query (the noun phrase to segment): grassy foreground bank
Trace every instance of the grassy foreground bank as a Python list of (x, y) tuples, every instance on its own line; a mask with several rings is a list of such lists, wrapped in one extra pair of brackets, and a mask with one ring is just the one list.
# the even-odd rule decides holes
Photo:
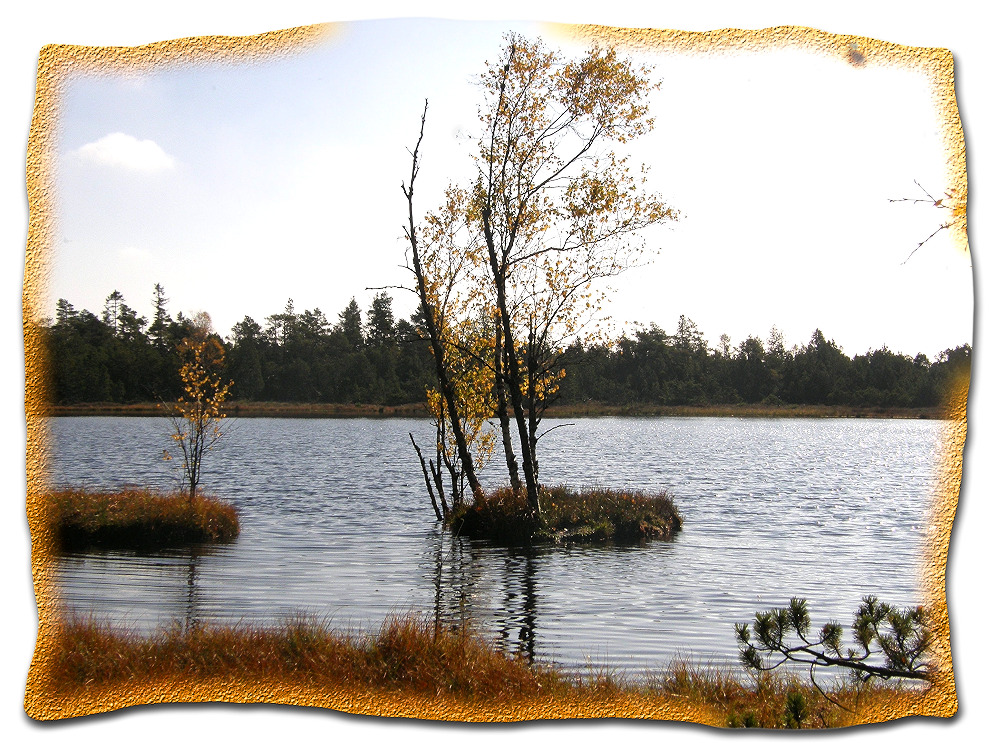
[(58, 545), (64, 550), (103, 547), (134, 549), (150, 549), (200, 543), (223, 543), (235, 540), (240, 532), (237, 513), (233, 506), (208, 496), (200, 495), (190, 501), (187, 494), (161, 494), (146, 490), (133, 489), (116, 492), (98, 492), (81, 489), (65, 489), (50, 493), (53, 523)]
[[(388, 619), (377, 632), (353, 636), (334, 631), (324, 622), (301, 618), (274, 627), (204, 626), (189, 631), (173, 628), (147, 637), (88, 621), (69, 621), (56, 635), (43, 685), (47, 695), (61, 699), (69, 710), (75, 698), (99, 698), (110, 709), (140, 702), (142, 692), (154, 701), (206, 701), (194, 691), (263, 683), (267, 689), (292, 688), (290, 702), (357, 711), (347, 700), (366, 700), (373, 715), (376, 698), (387, 702), (393, 716), (431, 716), (442, 719), (480, 719), (512, 720), (572, 717), (627, 717), (688, 720), (719, 726), (834, 728), (866, 721), (893, 719), (909, 714), (925, 714), (926, 692), (878, 686), (859, 690), (845, 685), (831, 691), (846, 710), (825, 700), (808, 682), (777, 674), (751, 680), (675, 662), (667, 671), (641, 683), (627, 683), (608, 673), (567, 674), (555, 668), (528, 664), (523, 659), (506, 655), (469, 631), (450, 629), (414, 617)], [(127, 688), (133, 696), (115, 703), (114, 689)]]
[(665, 492), (653, 494), (620, 491), (607, 488), (576, 490), (565, 485), (540, 488), (540, 517), (537, 522), (532, 516), (524, 493), (516, 492), (509, 488), (501, 488), (452, 513), (448, 525), (455, 534), (512, 544), (538, 542), (603, 542), (638, 543), (653, 539), (669, 539), (682, 529), (682, 520), (669, 494)]

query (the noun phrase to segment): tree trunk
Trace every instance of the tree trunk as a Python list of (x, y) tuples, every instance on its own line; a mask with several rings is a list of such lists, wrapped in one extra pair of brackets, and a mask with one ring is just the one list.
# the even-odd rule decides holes
[(408, 202), (408, 235), (410, 242), (417, 285), (418, 294), (421, 300), (424, 318), (435, 362), (440, 391), (445, 401), (459, 456), (462, 460), (463, 470), (473, 493), (478, 496), (482, 492), (480, 483), (477, 478), (472, 457), (460, 422), (454, 389), (447, 370), (443, 344), (439, 334), (434, 313), (435, 309), (429, 303), (421, 264), (413, 210), (413, 195), (414, 183), (418, 170), (418, 152), (423, 136), (425, 125), (426, 108), (424, 107), (419, 138), (412, 155), (413, 161), (409, 186), (402, 188)]
[(514, 492), (522, 490), (522, 484), (519, 477), (518, 463), (513, 450), (510, 422), (506, 395), (504, 369), (505, 364), (501, 322), (497, 322), (495, 329), (494, 368), (497, 413), (500, 423), (503, 447), (510, 480), (510, 484)]
[(523, 470), (526, 484), (527, 500), (533, 515), (538, 516), (540, 512), (538, 483), (533, 463), (522, 396), (522, 390), (505, 289), (505, 276), (499, 264), (491, 228), (490, 211), (486, 208), (482, 213), (485, 240), (488, 250), (490, 267), (496, 292), (497, 309), (502, 327), (509, 395), (517, 425), (523, 462)]
[[(438, 521), (442, 522), (447, 513), (442, 514), (437, 502), (424, 458), (420, 449), (416, 443), (410, 431), (409, 436), (418, 456), (432, 505)], [(446, 512), (446, 508), (443, 510)]]
[(539, 461), (536, 453), (538, 438), (537, 433), (540, 422), (539, 402), (537, 391), (539, 364), (537, 355), (538, 351), (535, 333), (531, 326), (527, 348), (528, 398), (528, 408), (529, 438), (528, 443), (535, 476), (538, 482), (539, 476)]

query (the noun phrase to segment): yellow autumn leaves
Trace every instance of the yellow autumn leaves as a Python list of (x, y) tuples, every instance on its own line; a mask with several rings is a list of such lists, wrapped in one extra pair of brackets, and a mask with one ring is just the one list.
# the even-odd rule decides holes
[[(488, 65), (478, 80), (483, 99), (479, 112), (480, 131), (474, 139), (475, 174), (469, 186), (450, 185), (441, 206), (426, 217), (420, 230), (414, 222), (412, 188), (419, 166), (425, 111), (408, 186), (403, 186), (409, 205), (408, 237), (419, 298), (429, 321), (427, 331), (438, 370), (438, 385), (428, 398), (440, 432), (451, 431), (454, 441), (438, 436), (438, 453), (458, 455), (469, 477), (492, 456), (498, 437), (485, 423), (497, 416), (513, 488), (525, 486), (531, 510), (538, 514), (538, 428), (563, 379), (562, 352), (572, 341), (590, 339), (606, 297), (595, 283), (635, 265), (644, 251), (641, 229), (677, 218), (675, 212), (649, 190), (645, 167), (634, 177), (627, 161), (609, 148), (651, 131), (647, 97), (658, 87), (646, 68), (637, 68), (610, 49), (593, 48), (579, 59), (566, 60), (539, 41), (508, 33), (499, 58)], [(514, 474), (516, 453), (521, 455), (524, 480)]]
[[(179, 342), (178, 351), (181, 364), (179, 372), (183, 387), (183, 393), (174, 405), (162, 404), (172, 427), (170, 436), (181, 459), (184, 484), (188, 489), (190, 499), (195, 497), (199, 483), (203, 456), (219, 442), (224, 432), (223, 422), (226, 417), (223, 406), (230, 393), (232, 382), (224, 382), (222, 374), (225, 352), (220, 340), (202, 328), (195, 328), (192, 334)], [(162, 457), (168, 461), (173, 458), (169, 450), (165, 450)]]

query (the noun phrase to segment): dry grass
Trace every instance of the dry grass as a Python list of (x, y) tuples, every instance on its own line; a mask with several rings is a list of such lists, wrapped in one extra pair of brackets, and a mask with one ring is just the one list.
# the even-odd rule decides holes
[(158, 680), (179, 677), (190, 680), (220, 677), (235, 679), (277, 679), (285, 683), (302, 682), (313, 686), (403, 692), (432, 695), (442, 694), (464, 699), (502, 700), (565, 691), (573, 686), (552, 669), (528, 666), (523, 660), (506, 656), (467, 632), (441, 627), (419, 619), (409, 617), (388, 619), (377, 633), (354, 637), (332, 630), (327, 624), (307, 618), (292, 619), (276, 627), (228, 626), (205, 626), (186, 631), (177, 627), (146, 637), (89, 621), (69, 621), (58, 635), (52, 666), (51, 683), (57, 691), (70, 691), (81, 686), (127, 681)]
[(637, 543), (652, 539), (669, 539), (681, 529), (682, 521), (671, 497), (665, 492), (650, 494), (601, 488), (577, 490), (564, 485), (541, 488), (540, 499), (541, 513), (538, 521), (531, 516), (525, 495), (502, 487), (452, 515), (450, 526), (458, 534), (505, 543), (554, 542), (608, 542)]
[(798, 694), (801, 728), (839, 727), (859, 723), (871, 708), (891, 710), (886, 718), (896, 718), (897, 700), (917, 700), (921, 692), (878, 687), (861, 691), (845, 685), (834, 690), (835, 696), (850, 712), (827, 701), (807, 682), (787, 675), (767, 675), (755, 680), (679, 662), (672, 664), (664, 675), (643, 684), (622, 683), (603, 671), (574, 676), (503, 654), (468, 631), (448, 628), (415, 617), (389, 618), (377, 632), (361, 636), (345, 635), (314, 619), (298, 618), (273, 627), (205, 626), (185, 632), (177, 627), (146, 637), (87, 620), (67, 622), (57, 636), (46, 681), (50, 692), (64, 696), (79, 692), (113, 688), (115, 684), (225, 681), (258, 681), (306, 687), (316, 692), (397, 693), (512, 709), (514, 705), (568, 705), (571, 710), (610, 701), (644, 710), (691, 709), (713, 724), (729, 727), (795, 727), (796, 719), (786, 717)]
[(186, 494), (163, 494), (135, 489), (112, 492), (97, 492), (80, 489), (67, 489), (50, 492), (51, 514), (58, 543), (62, 549), (82, 549), (92, 547), (110, 547), (134, 549), (150, 549), (194, 543), (220, 543), (233, 541), (239, 534), (238, 516), (233, 506), (208, 496), (199, 495), (191, 501)]
[(844, 405), (747, 403), (696, 405), (654, 405), (643, 403), (612, 405), (591, 402), (583, 405), (559, 405), (546, 412), (546, 418), (577, 417), (732, 417), (759, 418), (866, 418), (889, 419), (936, 419), (948, 417), (946, 412), (937, 407), (902, 408), (896, 407), (868, 407)]
[[(662, 676), (656, 678), (649, 684), (658, 694), (683, 700), (693, 706), (713, 708), (727, 727), (789, 728), (832, 728), (858, 724), (866, 710), (897, 707), (896, 701), (919, 696), (923, 691), (899, 688), (894, 684), (879, 683), (864, 687), (845, 682), (822, 684), (824, 690), (836, 703), (829, 701), (805, 676), (783, 673), (765, 673), (752, 677), (742, 677), (716, 669), (693, 665), (683, 661), (674, 661)], [(800, 710), (796, 720), (793, 713)]]

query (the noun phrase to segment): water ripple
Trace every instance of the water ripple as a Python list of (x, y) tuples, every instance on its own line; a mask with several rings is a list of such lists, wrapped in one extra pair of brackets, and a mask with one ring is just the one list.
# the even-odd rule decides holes
[[(920, 602), (919, 574), (942, 423), (935, 421), (603, 418), (556, 421), (575, 424), (550, 435), (540, 457), (544, 481), (671, 491), (686, 523), (674, 541), (633, 548), (572, 547), (511, 550), (454, 539), (436, 528), (407, 432), (431, 441), (430, 424), (420, 420), (314, 420), (238, 419), (224, 447), (204, 464), (204, 486), (239, 507), (243, 531), (236, 544), (217, 548), (175, 550), (151, 556), (112, 552), (70, 554), (61, 563), (58, 580), (66, 610), (102, 616), (145, 630), (165, 624), (208, 620), (269, 622), (305, 611), (351, 629), (375, 627), (391, 613), (414, 611), (455, 622), (472, 622), (505, 649), (583, 669), (589, 662), (631, 675), (661, 669), (674, 658), (687, 656), (728, 666), (737, 666), (732, 623), (751, 620), (754, 612), (798, 595), (809, 599), (813, 621), (849, 620), (863, 595), (873, 592), (896, 604)], [(168, 489), (178, 482), (173, 464), (159, 459), (167, 434), (160, 420), (145, 418), (55, 418), (50, 475), (53, 484), (110, 488), (135, 483)], [(494, 464), (482, 474), (490, 485), (508, 480), (505, 469)]]

